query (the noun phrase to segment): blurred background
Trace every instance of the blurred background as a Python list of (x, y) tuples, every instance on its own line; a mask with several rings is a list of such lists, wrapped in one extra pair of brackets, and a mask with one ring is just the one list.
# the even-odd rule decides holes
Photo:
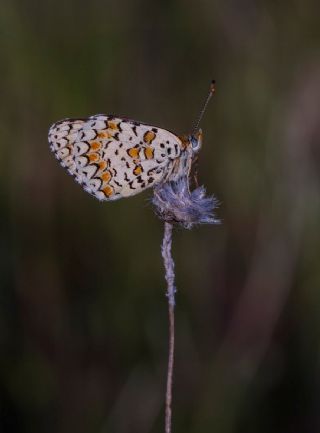
[(177, 276), (176, 343), (173, 414), (173, 432), (257, 433), (314, 433), (320, 431), (320, 233), (319, 229), (320, 207), (320, 50), (319, 1), (297, 1), (237, 0), (161, 1), (2, 0), (0, 7), (0, 129), (1, 133), (0, 186), (1, 232), (0, 255), (1, 276), (0, 329), (0, 431), (14, 433), (133, 433), (162, 432), (167, 356), (167, 309), (163, 268), (160, 252), (163, 224), (155, 217), (150, 201), (151, 191), (113, 203), (100, 203), (83, 191), (60, 166), (49, 150), (46, 134), (51, 123), (66, 117), (84, 117), (99, 113), (118, 114), (181, 133), (189, 132), (214, 77), (218, 88), (203, 121), (204, 143), (200, 158), (200, 181), (219, 201), (220, 226), (203, 226), (190, 231), (177, 228), (173, 234)]

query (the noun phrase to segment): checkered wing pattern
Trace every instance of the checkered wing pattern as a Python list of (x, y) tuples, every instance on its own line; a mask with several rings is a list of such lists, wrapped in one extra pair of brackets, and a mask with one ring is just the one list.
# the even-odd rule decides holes
[(85, 190), (100, 200), (113, 200), (134, 195), (146, 189), (169, 179), (172, 174), (183, 151), (183, 143), (179, 137), (166, 130), (130, 120), (109, 115), (96, 115), (86, 119), (65, 119), (52, 125), (49, 131), (49, 141), (50, 147), (58, 160)]

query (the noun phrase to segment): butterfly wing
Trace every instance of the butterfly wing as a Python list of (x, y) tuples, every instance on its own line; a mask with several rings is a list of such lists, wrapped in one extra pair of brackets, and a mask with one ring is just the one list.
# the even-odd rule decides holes
[(65, 119), (52, 125), (49, 131), (49, 141), (51, 149), (59, 161), (85, 190), (100, 200), (113, 200), (137, 194), (145, 189), (167, 180), (172, 172), (175, 162), (182, 152), (183, 144), (179, 137), (166, 130), (130, 120), (108, 115), (96, 115), (86, 119)]

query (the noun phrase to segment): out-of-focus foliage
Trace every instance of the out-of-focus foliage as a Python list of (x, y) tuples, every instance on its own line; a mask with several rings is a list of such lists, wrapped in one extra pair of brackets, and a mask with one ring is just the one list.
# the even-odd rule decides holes
[(222, 225), (203, 227), (191, 231), (175, 230), (174, 239), (177, 279), (177, 340), (174, 388), (174, 432), (228, 433), (319, 432), (320, 266), (320, 183), (320, 50), (319, 1), (208, 1), (160, 1), (2, 0), (0, 6), (0, 124), (1, 138), (0, 169), (1, 207), (0, 400), (0, 430), (5, 433), (108, 433), (162, 432), (167, 348), (167, 316), (164, 279), (160, 251), (163, 224), (154, 216), (148, 193), (114, 203), (100, 204), (83, 191), (54, 160), (47, 143), (48, 125), (64, 117), (87, 116), (98, 113), (114, 113), (183, 133), (190, 129), (212, 78), (217, 79), (217, 91), (203, 122), (204, 144), (200, 160), (200, 179), (219, 200)]

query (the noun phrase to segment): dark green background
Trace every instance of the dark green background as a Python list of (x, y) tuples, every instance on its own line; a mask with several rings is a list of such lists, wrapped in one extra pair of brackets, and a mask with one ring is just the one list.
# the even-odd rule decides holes
[(177, 336), (173, 410), (174, 432), (203, 433), (314, 433), (320, 431), (319, 407), (320, 401), (320, 230), (319, 168), (320, 164), (320, 10), (319, 1), (209, 0), (146, 1), (0, 0), (0, 129), (1, 133), (0, 186), (1, 237), (0, 248), (1, 282), (0, 323), (0, 431), (14, 433), (135, 433), (162, 432), (167, 352), (167, 311), (163, 270), (160, 253), (163, 225), (154, 215), (149, 201), (151, 192), (113, 203), (100, 203), (88, 195), (64, 172), (48, 149), (47, 132), (50, 124), (62, 118), (114, 113), (182, 133), (188, 131), (197, 115), (212, 78), (217, 80), (217, 91), (203, 121), (204, 143), (200, 158), (200, 182), (219, 199), (222, 225), (200, 227), (190, 231), (177, 229), (173, 235), (177, 278)]

